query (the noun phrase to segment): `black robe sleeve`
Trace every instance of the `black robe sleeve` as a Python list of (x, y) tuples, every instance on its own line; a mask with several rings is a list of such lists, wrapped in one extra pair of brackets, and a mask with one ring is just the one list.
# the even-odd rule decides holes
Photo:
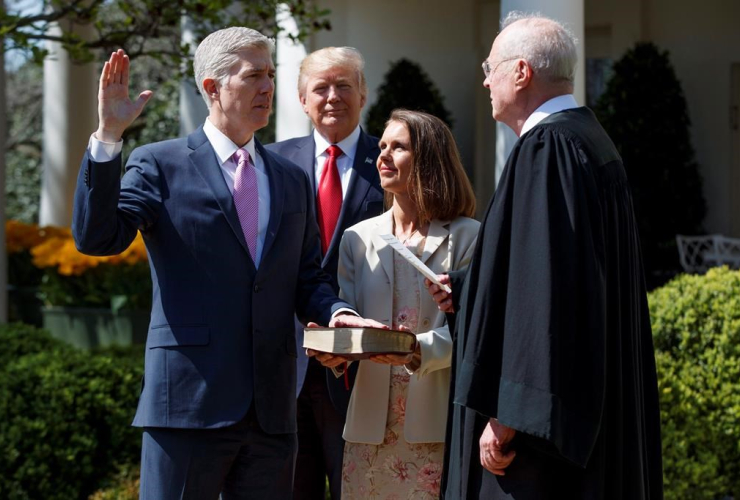
[(457, 328), (466, 328), (461, 363), (457, 368), (455, 402), (527, 434), (547, 440), (567, 460), (585, 467), (598, 436), (604, 400), (605, 370), (605, 327), (604, 256), (598, 190), (587, 164), (588, 160), (574, 138), (551, 127), (537, 127), (520, 140), (512, 153), (483, 227), (476, 270), (472, 268), (462, 298)]

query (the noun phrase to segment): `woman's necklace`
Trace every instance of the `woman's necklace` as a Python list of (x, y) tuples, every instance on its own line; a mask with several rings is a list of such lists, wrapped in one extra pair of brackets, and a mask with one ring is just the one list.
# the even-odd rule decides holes
[(402, 244), (406, 244), (413, 236), (419, 232), (420, 228), (421, 227), (417, 225), (416, 229), (409, 234), (404, 237), (405, 236), (397, 231), (397, 227), (394, 218), (393, 222), (394, 228), (394, 233), (399, 240)]

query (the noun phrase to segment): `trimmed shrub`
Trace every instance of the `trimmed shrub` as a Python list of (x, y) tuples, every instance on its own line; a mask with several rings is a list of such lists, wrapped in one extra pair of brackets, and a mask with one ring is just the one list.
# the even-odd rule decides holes
[(419, 64), (402, 58), (395, 62), (391, 63), (391, 67), (384, 77), (384, 81), (378, 89), (376, 102), (369, 108), (366, 119), (366, 131), (371, 135), (381, 137), (385, 127), (385, 123), (394, 109), (401, 108), (417, 111), (424, 111), (439, 118), (452, 128), (452, 118), (450, 113), (444, 105), (444, 99), (435, 85), (427, 74)]
[(729, 495), (740, 498), (740, 272), (714, 267), (705, 276), (681, 275), (649, 295), (660, 394), (665, 500), (714, 500)]
[[(23, 325), (0, 326), (0, 343), (4, 346), (0, 371), (0, 471), (0, 497), (9, 500), (35, 498), (67, 500), (87, 498), (105, 478), (115, 473), (117, 464), (138, 462), (140, 450), (140, 430), (130, 427), (137, 400), (144, 361), (134, 362), (135, 355), (114, 356), (108, 353), (93, 354), (72, 348), (50, 337), (46, 332)], [(11, 346), (12, 354), (6, 354), (5, 346)]]
[(4, 325), (0, 326), (0, 343), (3, 347), (0, 350), (0, 373), (6, 370), (9, 364), (21, 358), (25, 355), (54, 350), (62, 351), (67, 350), (72, 350), (73, 348), (57, 339), (53, 338), (48, 332), (26, 324), (19, 323), (8, 325)]
[(139, 500), (140, 474), (140, 470), (138, 466), (129, 466), (121, 468), (116, 475), (103, 485), (100, 489), (90, 496), (88, 500)]
[(680, 270), (675, 234), (701, 234), (706, 207), (702, 192), (702, 182), (691, 141), (688, 108), (680, 82), (669, 59), (669, 54), (651, 43), (638, 43), (614, 64), (613, 74), (595, 109), (598, 118), (621, 154), (632, 191), (642, 246), (647, 283), (650, 289), (663, 284)]

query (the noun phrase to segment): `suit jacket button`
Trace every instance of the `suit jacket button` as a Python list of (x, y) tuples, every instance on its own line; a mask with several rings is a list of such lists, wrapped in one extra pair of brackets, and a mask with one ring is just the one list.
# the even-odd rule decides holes
[(259, 285), (254, 285), (254, 288), (253, 289), (255, 293), (256, 293), (260, 292), (261, 288)]

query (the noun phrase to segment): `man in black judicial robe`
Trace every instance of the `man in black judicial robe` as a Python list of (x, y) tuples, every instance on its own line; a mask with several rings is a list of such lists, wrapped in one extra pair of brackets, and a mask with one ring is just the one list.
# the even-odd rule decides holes
[(638, 235), (627, 178), (614, 145), (589, 109), (577, 106), (572, 94), (576, 57), (574, 38), (558, 22), (516, 13), (507, 18), (483, 66), (495, 118), (511, 127), (520, 137), (509, 158), (482, 225), (475, 253), (467, 272), (450, 275), (451, 297), (432, 284), (430, 291), (455, 324), (455, 347), (445, 466), (442, 490), (445, 499), (662, 499), (662, 472), (659, 411), (654, 356)]

